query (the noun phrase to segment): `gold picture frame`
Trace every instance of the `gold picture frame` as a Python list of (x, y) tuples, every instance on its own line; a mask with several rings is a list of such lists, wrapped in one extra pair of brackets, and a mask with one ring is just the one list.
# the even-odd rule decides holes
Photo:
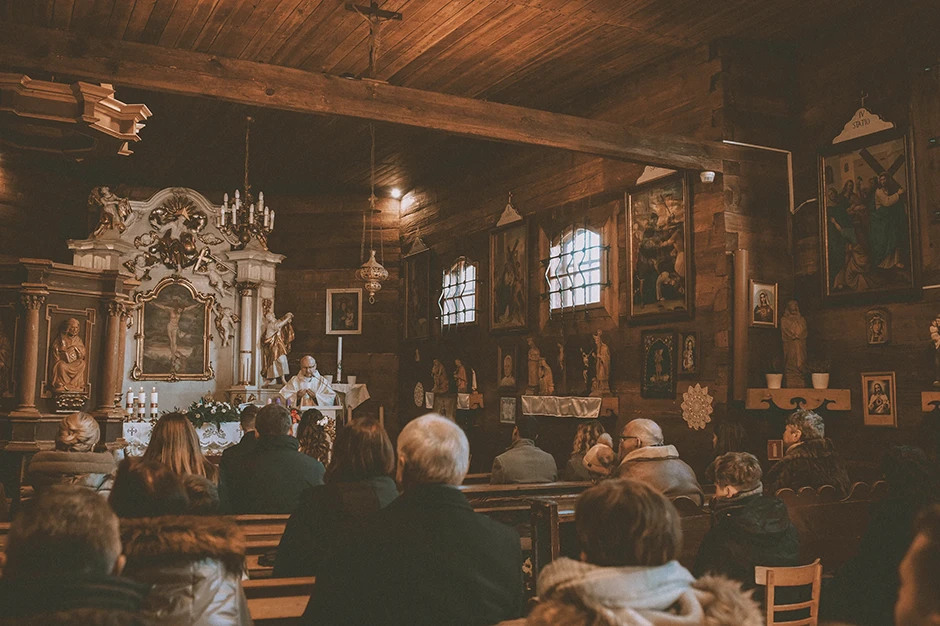
[[(749, 279), (749, 326), (754, 327), (760, 327), (777, 328), (779, 318), (778, 284)], [(762, 295), (767, 301), (762, 300)]]
[(155, 380), (173, 382), (188, 380), (211, 380), (215, 375), (210, 358), (210, 312), (215, 302), (213, 295), (199, 293), (193, 284), (184, 278), (171, 276), (163, 279), (149, 292), (136, 294), (135, 302), (139, 304), (136, 340), (136, 360), (130, 376), (135, 380)]
[(895, 372), (861, 373), (861, 396), (864, 425), (869, 426), (898, 427), (896, 379)]
[(327, 289), (326, 308), (326, 335), (362, 335), (362, 310), (363, 292), (361, 288), (345, 288), (343, 289)]

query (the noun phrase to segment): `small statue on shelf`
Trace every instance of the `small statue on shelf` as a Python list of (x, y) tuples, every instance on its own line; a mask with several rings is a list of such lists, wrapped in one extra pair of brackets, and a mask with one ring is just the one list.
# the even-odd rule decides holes
[(934, 388), (940, 388), (940, 315), (939, 313), (931, 323), (929, 329), (930, 335), (932, 342), (934, 365), (935, 367), (934, 380), (932, 384)]
[(804, 374), (804, 369), (807, 357), (806, 341), (808, 334), (806, 319), (801, 315), (797, 301), (790, 300), (780, 322), (781, 335), (783, 344), (785, 387), (790, 388), (800, 388), (805, 387)]
[(86, 385), (86, 348), (80, 335), (81, 325), (77, 319), (69, 318), (61, 323), (57, 335), (53, 341), (50, 351), (51, 369), (51, 387), (56, 394), (67, 393), (83, 393)]
[(610, 393), (609, 381), (610, 371), (610, 351), (608, 345), (603, 342), (602, 337), (602, 331), (598, 330), (593, 336), (595, 343), (595, 350), (594, 348), (596, 374), (592, 384), (591, 396), (602, 396)]
[(554, 386), (553, 373), (545, 358), (541, 358), (539, 364), (539, 379), (538, 390), (540, 396), (550, 396), (554, 395)]
[(438, 359), (434, 359), (432, 366), (431, 375), (433, 383), (432, 393), (439, 394), (447, 393), (449, 390), (449, 382), (446, 371), (442, 362)]
[(539, 387), (540, 373), (540, 364), (542, 359), (540, 350), (537, 346), (533, 337), (528, 337), (527, 342), (529, 347), (527, 356), (528, 366), (528, 372), (527, 387), (525, 393), (527, 395), (533, 395)]
[(462, 363), (461, 359), (455, 359), (454, 363), (455, 367), (454, 376), (456, 389), (457, 393), (469, 393), (469, 382), (466, 368)]
[(117, 196), (106, 186), (92, 188), (88, 201), (88, 205), (91, 210), (99, 209), (99, 219), (97, 228), (92, 234), (92, 238), (97, 238), (107, 231), (116, 231), (117, 236), (126, 230), (128, 218), (132, 215), (132, 210), (128, 200)]

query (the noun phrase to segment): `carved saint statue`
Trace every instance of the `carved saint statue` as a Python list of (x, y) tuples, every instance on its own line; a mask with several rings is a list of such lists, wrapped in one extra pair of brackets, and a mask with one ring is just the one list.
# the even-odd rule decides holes
[(610, 393), (609, 381), (610, 373), (610, 351), (608, 346), (602, 340), (602, 333), (599, 329), (593, 336), (595, 343), (595, 349), (594, 349), (596, 374), (592, 384), (591, 395), (596, 396), (604, 395)]
[(69, 318), (59, 325), (58, 333), (50, 348), (50, 383), (54, 393), (83, 393), (85, 389), (86, 349), (80, 334), (81, 330), (81, 323), (76, 318)]
[(125, 198), (120, 198), (106, 186), (93, 188), (87, 201), (90, 208), (99, 210), (99, 220), (97, 229), (93, 232), (92, 237), (98, 238), (106, 231), (115, 231), (119, 234), (124, 232), (128, 224), (128, 218), (133, 214), (129, 201)]
[(540, 350), (537, 346), (533, 337), (528, 337), (527, 342), (529, 347), (527, 356), (528, 374), (526, 395), (533, 395), (539, 387), (539, 373), (541, 358)]
[(261, 348), (262, 356), (262, 375), (269, 380), (284, 382), (289, 372), (287, 357), (294, 334), (291, 322), (294, 315), (290, 312), (278, 319), (273, 313), (273, 300), (265, 298), (262, 302), (263, 315), (262, 322)]
[(785, 385), (788, 388), (801, 388), (805, 386), (803, 375), (807, 356), (806, 340), (808, 335), (808, 330), (805, 318), (800, 314), (799, 305), (795, 300), (790, 300), (781, 318), (780, 323), (782, 341), (783, 345)]
[(230, 307), (225, 307), (217, 303), (215, 309), (215, 325), (220, 337), (222, 347), (228, 347), (235, 335), (238, 318)]
[(932, 343), (935, 372), (934, 376), (933, 387), (940, 388), (940, 314), (938, 314), (930, 325), (929, 330)]
[(318, 372), (314, 357), (308, 355), (301, 358), (300, 372), (281, 388), (279, 394), (287, 401), (292, 403), (299, 408), (318, 406), (334, 406), (336, 399), (336, 394), (329, 382)]
[(438, 359), (434, 359), (432, 366), (431, 375), (433, 383), (432, 392), (438, 394), (447, 393), (449, 390), (449, 381), (443, 363)]
[(539, 362), (539, 382), (538, 387), (539, 395), (544, 396), (550, 396), (554, 394), (554, 386), (553, 373), (545, 358), (541, 358)]
[(460, 359), (456, 359), (454, 363), (455, 367), (454, 375), (456, 390), (459, 393), (469, 393), (470, 389), (467, 371), (465, 367)]

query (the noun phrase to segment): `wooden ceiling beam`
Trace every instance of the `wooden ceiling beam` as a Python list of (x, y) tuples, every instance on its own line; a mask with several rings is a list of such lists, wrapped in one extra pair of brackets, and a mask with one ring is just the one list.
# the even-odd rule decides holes
[(365, 80), (350, 80), (335, 76), (145, 44), (96, 38), (55, 30), (8, 24), (0, 29), (0, 67), (46, 72), (189, 96), (214, 98), (246, 105), (314, 114), (339, 115), (381, 121), (489, 140), (554, 148), (640, 163), (676, 168), (722, 171), (723, 160), (740, 160), (741, 150), (719, 143), (659, 133), (612, 123), (401, 87)]

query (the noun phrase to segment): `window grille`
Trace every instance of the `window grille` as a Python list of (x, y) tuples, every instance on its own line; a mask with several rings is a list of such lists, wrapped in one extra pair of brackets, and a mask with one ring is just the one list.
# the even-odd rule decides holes
[(478, 264), (470, 261), (465, 257), (459, 257), (450, 269), (443, 272), (442, 291), (439, 300), (442, 328), (452, 327), (475, 323), (477, 315)]
[(550, 310), (554, 312), (601, 303), (601, 289), (609, 286), (607, 266), (609, 253), (609, 245), (605, 245), (600, 233), (585, 226), (572, 226), (553, 239), (549, 258), (541, 261), (546, 267), (545, 276), (549, 290), (543, 296), (549, 299)]

